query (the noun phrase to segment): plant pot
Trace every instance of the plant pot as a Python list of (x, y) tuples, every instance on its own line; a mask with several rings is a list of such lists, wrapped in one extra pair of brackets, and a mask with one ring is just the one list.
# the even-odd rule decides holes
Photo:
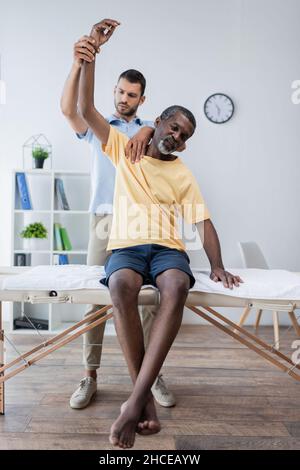
[(45, 162), (46, 158), (35, 158), (33, 159), (34, 161), (34, 168), (37, 169), (42, 169), (44, 164), (44, 160)]
[(24, 238), (23, 241), (23, 249), (26, 250), (30, 251), (45, 250), (47, 249), (47, 239), (35, 238)]

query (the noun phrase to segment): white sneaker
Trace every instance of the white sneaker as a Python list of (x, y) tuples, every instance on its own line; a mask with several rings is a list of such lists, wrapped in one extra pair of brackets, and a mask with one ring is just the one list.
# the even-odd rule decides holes
[(157, 403), (164, 407), (171, 407), (176, 405), (176, 400), (174, 394), (169, 390), (168, 389), (162, 377), (162, 374), (159, 374), (151, 389), (153, 396)]
[(97, 389), (97, 382), (94, 378), (90, 377), (84, 377), (80, 382), (79, 386), (72, 395), (70, 399), (70, 407), (76, 409), (81, 409), (86, 407), (90, 402), (93, 397), (96, 393)]

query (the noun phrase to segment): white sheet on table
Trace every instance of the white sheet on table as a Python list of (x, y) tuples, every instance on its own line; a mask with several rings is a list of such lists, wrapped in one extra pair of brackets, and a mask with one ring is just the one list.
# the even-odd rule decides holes
[[(224, 287), (221, 282), (216, 283), (210, 279), (208, 271), (195, 268), (193, 271), (196, 281), (195, 285), (190, 291), (194, 291), (227, 295), (237, 297), (254, 299), (283, 300), (300, 300), (300, 274), (282, 270), (242, 269), (228, 269), (232, 273), (240, 276), (245, 282), (237, 288), (235, 287), (231, 290)], [(1, 288), (5, 290), (50, 290), (55, 290), (59, 291), (64, 290), (93, 289), (108, 289), (98, 281), (105, 276), (104, 266), (66, 265), (59, 266), (40, 266), (34, 267), (22, 274), (10, 275), (3, 280)]]
[(190, 290), (195, 291), (222, 294), (237, 297), (253, 299), (282, 300), (300, 300), (300, 274), (284, 270), (243, 269), (236, 269), (232, 268), (227, 270), (230, 272), (241, 277), (244, 282), (238, 288), (234, 287), (232, 290), (225, 288), (221, 282), (215, 282), (210, 279), (207, 271), (196, 269), (192, 270), (196, 280), (195, 286)]
[(97, 266), (75, 265), (69, 264), (67, 265), (54, 265), (56, 266), (43, 265), (37, 266), (21, 274), (9, 276), (2, 282), (2, 289), (15, 290), (67, 290), (90, 289), (106, 289), (106, 287), (98, 281), (105, 276), (104, 266)]

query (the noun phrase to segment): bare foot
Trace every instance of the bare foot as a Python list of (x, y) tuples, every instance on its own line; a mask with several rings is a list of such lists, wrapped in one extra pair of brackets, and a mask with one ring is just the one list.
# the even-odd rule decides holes
[(153, 397), (151, 397), (146, 404), (142, 414), (142, 418), (137, 426), (137, 432), (142, 435), (148, 435), (157, 433), (161, 430), (161, 426), (157, 415)]
[(116, 421), (115, 421), (111, 427), (109, 439), (110, 443), (121, 448), (131, 448), (134, 444), (137, 425), (141, 415), (140, 411), (136, 407), (131, 405), (127, 402)]
[[(146, 404), (144, 408), (141, 416), (137, 424), (136, 432), (142, 435), (148, 435), (157, 433), (161, 430), (161, 426), (157, 416), (154, 401), (152, 396)], [(121, 414), (125, 411), (127, 405), (127, 401), (121, 405)]]

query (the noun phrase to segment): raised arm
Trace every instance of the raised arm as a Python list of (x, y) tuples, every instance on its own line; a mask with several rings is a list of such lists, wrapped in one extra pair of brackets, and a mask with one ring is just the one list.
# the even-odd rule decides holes
[(232, 289), (234, 284), (237, 288), (240, 282), (243, 282), (241, 278), (230, 273), (225, 270), (224, 267), (221, 254), (221, 249), (219, 239), (217, 233), (213, 224), (209, 218), (203, 221), (196, 224), (197, 229), (199, 234), (205, 251), (209, 260), (211, 267), (211, 272), (210, 277), (214, 282), (222, 281), (224, 286), (224, 287)]
[(87, 131), (88, 125), (78, 111), (79, 79), (80, 80), (81, 69), (83, 61), (92, 62), (96, 51), (96, 40), (93, 38), (88, 36), (84, 36), (74, 44), (73, 63), (70, 73), (65, 83), (60, 104), (62, 112), (75, 132), (82, 134)]
[[(108, 139), (110, 127), (106, 120), (97, 110), (94, 105), (94, 85), (95, 65), (95, 61), (90, 62), (84, 61), (81, 72), (79, 88), (79, 109), (84, 119), (99, 140), (104, 144), (106, 144)], [(100, 46), (107, 42), (120, 22), (114, 21), (116, 20), (105, 19), (93, 26), (91, 36), (95, 39), (97, 48), (99, 51)]]

